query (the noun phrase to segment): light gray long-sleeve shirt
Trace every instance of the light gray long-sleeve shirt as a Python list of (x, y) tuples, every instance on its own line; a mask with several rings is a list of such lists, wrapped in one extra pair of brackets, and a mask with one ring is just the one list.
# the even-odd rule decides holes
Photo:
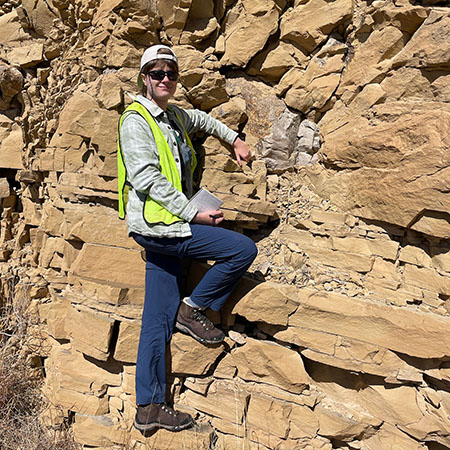
[[(189, 224), (198, 211), (194, 206), (190, 205), (186, 196), (175, 188), (160, 171), (158, 150), (150, 127), (144, 118), (137, 113), (130, 113), (124, 118), (120, 131), (120, 141), (127, 173), (128, 181), (131, 185), (127, 207), (127, 219), (128, 231), (152, 237), (186, 237), (191, 235)], [(234, 142), (238, 134), (206, 113), (198, 110), (186, 110), (171, 106), (178, 114), (188, 135), (197, 131), (202, 131), (214, 136), (229, 144)], [(148, 110), (155, 120), (162, 132), (173, 154), (180, 176), (182, 172), (181, 161), (173, 127), (170, 123), (177, 120), (172, 112), (163, 110), (150, 100), (142, 96), (138, 96), (136, 100)], [(150, 224), (145, 221), (143, 213), (145, 199), (147, 195), (173, 214), (184, 220), (168, 225), (160, 223), (156, 224)]]

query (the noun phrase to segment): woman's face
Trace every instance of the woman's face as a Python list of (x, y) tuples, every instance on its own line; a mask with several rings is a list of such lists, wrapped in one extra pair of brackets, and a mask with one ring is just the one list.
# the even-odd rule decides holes
[[(177, 85), (177, 80), (170, 81), (166, 73), (162, 80), (157, 80), (154, 76), (152, 77), (150, 73), (146, 75), (141, 75), (144, 83), (147, 88), (147, 97), (155, 102), (159, 105), (166, 105), (169, 99), (172, 98), (175, 93)], [(162, 70), (168, 72), (168, 71), (173, 72), (166, 62), (161, 61), (156, 64), (154, 68), (150, 72)]]

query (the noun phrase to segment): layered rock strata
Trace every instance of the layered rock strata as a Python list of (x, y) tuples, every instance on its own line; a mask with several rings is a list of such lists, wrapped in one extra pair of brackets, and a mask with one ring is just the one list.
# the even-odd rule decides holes
[[(42, 362), (49, 405), (41, 419), (50, 426), (70, 421), (76, 440), (88, 448), (223, 449), (290, 449), (439, 450), (450, 447), (450, 247), (449, 194), (450, 9), (445, 1), (393, 0), (227, 0), (221, 1), (25, 0), (0, 2), (0, 301), (26, 302), (41, 324), (31, 327), (32, 338), (26, 348), (37, 366)], [(180, 58), (181, 77), (176, 99), (180, 106), (202, 108), (245, 136), (256, 156), (250, 165), (239, 168), (227, 147), (213, 138), (194, 137), (203, 169), (196, 174), (198, 183), (223, 198), (226, 225), (249, 235), (258, 244), (259, 256), (220, 314), (210, 316), (228, 332), (224, 345), (206, 347), (176, 332), (168, 350), (171, 377), (169, 393), (176, 407), (196, 416), (197, 427), (175, 434), (161, 430), (146, 438), (131, 427), (135, 410), (134, 371), (143, 299), (144, 265), (139, 247), (127, 236), (125, 224), (117, 218), (116, 135), (118, 117), (137, 93), (135, 83), (140, 56), (147, 46), (160, 42), (171, 45)], [(188, 292), (209, 265), (191, 263), (184, 291)]]

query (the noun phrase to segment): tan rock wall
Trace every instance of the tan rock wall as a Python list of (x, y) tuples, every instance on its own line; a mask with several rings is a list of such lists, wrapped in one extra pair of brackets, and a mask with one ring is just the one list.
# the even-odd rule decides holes
[[(450, 448), (450, 242), (449, 190), (450, 9), (446, 1), (435, 0), (277, 0), (167, 1), (79, 0), (15, 1), (0, 1), (0, 302), (15, 295), (25, 297), (39, 316), (44, 343), (29, 350), (45, 360), (45, 393), (50, 405), (41, 419), (53, 426), (72, 416), (75, 440), (92, 448), (142, 448), (432, 450)], [(223, 346), (207, 348), (176, 332), (168, 349), (171, 397), (177, 407), (196, 415), (198, 427), (176, 434), (160, 430), (148, 439), (130, 427), (135, 413), (134, 374), (144, 287), (144, 266), (139, 247), (127, 236), (125, 224), (117, 218), (115, 141), (118, 117), (137, 92), (135, 84), (141, 52), (157, 41), (173, 45), (180, 58), (181, 77), (175, 100), (182, 106), (202, 108), (243, 134), (256, 155), (253, 162), (241, 169), (231, 157), (229, 149), (215, 139), (196, 136), (200, 155), (207, 157), (197, 181), (223, 198), (227, 224), (255, 239), (260, 253), (221, 313), (210, 317), (229, 334)], [(190, 264), (187, 292), (208, 267), (204, 264)]]

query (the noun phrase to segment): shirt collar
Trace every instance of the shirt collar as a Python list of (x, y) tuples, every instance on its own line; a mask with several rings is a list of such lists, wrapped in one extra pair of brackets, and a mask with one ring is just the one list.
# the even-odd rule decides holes
[(147, 98), (141, 95), (136, 96), (136, 101), (143, 105), (150, 113), (153, 117), (157, 117), (164, 114), (165, 111), (156, 104)]

